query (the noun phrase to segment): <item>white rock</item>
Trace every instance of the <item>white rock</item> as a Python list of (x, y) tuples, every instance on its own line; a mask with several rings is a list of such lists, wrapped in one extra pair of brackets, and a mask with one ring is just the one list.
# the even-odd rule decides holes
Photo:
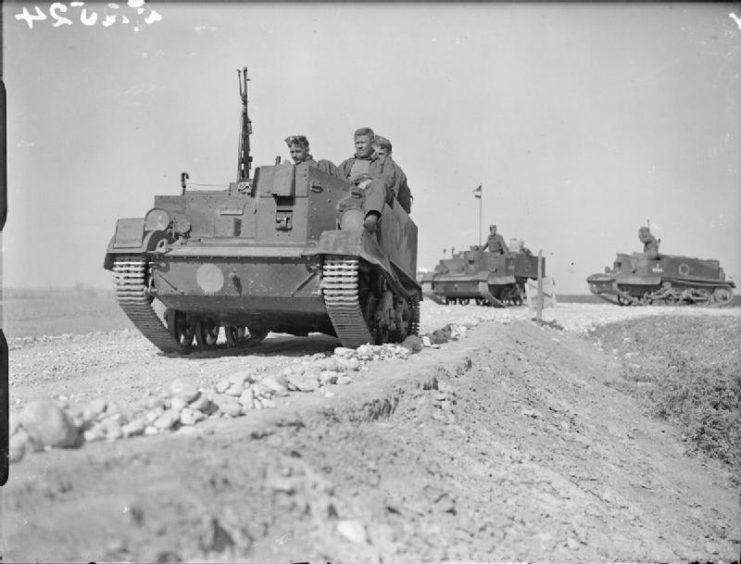
[(242, 407), (236, 398), (232, 396), (222, 395), (216, 399), (216, 405), (218, 406), (219, 412), (223, 413), (231, 417), (238, 417), (243, 414)]
[(273, 375), (269, 374), (262, 378), (259, 383), (260, 384), (270, 389), (278, 395), (286, 395), (287, 391), (286, 379), (280, 375)]
[(231, 384), (239, 384), (243, 385), (250, 380), (250, 374), (246, 372), (239, 372), (231, 375), (228, 379)]
[(238, 400), (241, 405), (249, 409), (251, 409), (253, 406), (254, 397), (252, 388), (247, 388), (249, 389), (244, 390), (242, 394), (240, 395)]
[(190, 425), (194, 425), (207, 417), (203, 412), (189, 408), (184, 408), (180, 413), (180, 423), (187, 426)]
[(336, 358), (330, 357), (328, 358), (324, 358), (316, 362), (315, 366), (317, 366), (320, 370), (325, 371), (336, 371), (338, 367)]
[(212, 408), (212, 402), (204, 395), (202, 395), (199, 397), (189, 405), (189, 408), (195, 410), (205, 413), (208, 413)]
[(107, 402), (101, 398), (97, 398), (88, 403), (86, 407), (83, 412), (83, 417), (84, 421), (89, 422), (96, 420), (99, 416), (105, 412), (107, 406)]
[(147, 412), (144, 417), (147, 423), (152, 423), (160, 417), (166, 410), (164, 407), (161, 407)]
[(121, 426), (116, 423), (116, 424), (107, 428), (106, 436), (106, 440), (110, 441), (114, 441), (124, 437), (124, 434)]
[(22, 460), (26, 453), (26, 452), (31, 450), (29, 443), (30, 439), (26, 432), (22, 430), (10, 437), (8, 445), (9, 449), (8, 457), (11, 464)]
[(354, 543), (365, 543), (368, 539), (365, 527), (359, 521), (353, 520), (340, 520), (337, 525), (337, 530), (339, 534), (348, 540)]
[(137, 436), (143, 434), (147, 426), (147, 421), (143, 418), (137, 418), (126, 424), (121, 428), (124, 437)]
[(356, 358), (338, 358), (337, 363), (339, 368), (345, 371), (349, 370), (354, 371), (359, 370), (361, 365), (359, 360)]
[(233, 383), (230, 387), (226, 389), (224, 393), (229, 396), (238, 397), (245, 391), (245, 385), (243, 381), (239, 383)]
[(186, 383), (180, 380), (175, 380), (171, 385), (171, 392), (177, 397), (188, 403), (193, 402), (200, 394), (200, 392), (196, 386), (192, 384)]
[(308, 375), (292, 374), (288, 379), (288, 385), (289, 389), (305, 392), (312, 392), (318, 385), (318, 379)]
[(425, 334), (422, 338), (423, 345), (426, 347), (431, 347), (432, 345), (430, 338), (426, 335)]
[(340, 373), (333, 371), (325, 371), (321, 373), (319, 381), (324, 385), (331, 384), (336, 384)]
[(78, 435), (78, 431), (74, 426), (69, 416), (53, 400), (35, 400), (26, 405), (19, 415), (19, 422), (31, 438), (45, 446), (56, 447), (70, 447), (74, 445)]
[(91, 442), (105, 439), (106, 435), (106, 430), (104, 426), (99, 424), (83, 432), (83, 437), (86, 442)]
[(342, 347), (338, 347), (334, 349), (334, 354), (339, 357), (350, 357), (354, 355), (355, 355), (355, 350), (353, 349)]
[(185, 400), (179, 397), (173, 397), (170, 402), (170, 407), (169, 409), (173, 411), (178, 412), (182, 411), (188, 404)]
[(221, 379), (215, 386), (215, 388), (216, 392), (221, 394), (225, 392), (232, 384), (232, 382), (228, 379)]
[(179, 413), (171, 410), (167, 410), (154, 421), (152, 425), (157, 429), (162, 430), (168, 430), (173, 428), (179, 421)]
[(349, 384), (353, 382), (352, 378), (344, 374), (339, 376), (336, 383), (339, 385), (345, 385)]

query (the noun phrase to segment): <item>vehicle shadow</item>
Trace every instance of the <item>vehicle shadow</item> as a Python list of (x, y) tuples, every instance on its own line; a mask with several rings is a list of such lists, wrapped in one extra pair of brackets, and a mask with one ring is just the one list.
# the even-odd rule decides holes
[(215, 348), (207, 350), (199, 350), (195, 347), (186, 355), (159, 353), (163, 356), (168, 357), (190, 359), (203, 359), (237, 357), (254, 356), (280, 356), (297, 357), (316, 354), (318, 353), (331, 355), (335, 348), (342, 345), (338, 338), (319, 333), (312, 333), (304, 337), (281, 333), (270, 333), (262, 342), (255, 345), (238, 347), (229, 347), (224, 343), (219, 342)]

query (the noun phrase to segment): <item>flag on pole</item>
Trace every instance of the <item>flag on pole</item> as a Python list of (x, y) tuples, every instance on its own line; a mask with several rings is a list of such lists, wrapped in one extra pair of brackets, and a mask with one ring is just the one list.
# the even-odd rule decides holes
[(482, 195), (482, 184), (480, 184), (477, 188), (473, 190), (474, 194), (474, 197), (478, 199), (481, 199)]

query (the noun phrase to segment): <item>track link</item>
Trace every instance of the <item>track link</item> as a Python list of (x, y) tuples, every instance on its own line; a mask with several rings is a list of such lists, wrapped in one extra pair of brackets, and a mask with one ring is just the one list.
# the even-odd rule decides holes
[(148, 292), (149, 261), (144, 257), (136, 256), (122, 256), (115, 259), (112, 267), (117, 301), (127, 316), (141, 333), (156, 346), (165, 353), (186, 353), (186, 349), (173, 337), (162, 322), (152, 306), (152, 298)]
[(358, 281), (359, 259), (350, 257), (328, 257), (324, 260), (322, 287), (326, 307), (331, 320), (337, 334), (344, 347), (353, 348), (372, 342), (372, 336), (365, 320), (359, 298)]

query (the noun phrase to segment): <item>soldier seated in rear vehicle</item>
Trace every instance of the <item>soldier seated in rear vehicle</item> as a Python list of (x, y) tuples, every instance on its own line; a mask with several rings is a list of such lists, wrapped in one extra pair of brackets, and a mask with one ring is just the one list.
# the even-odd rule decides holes
[(639, 239), (644, 245), (643, 252), (652, 258), (658, 258), (659, 254), (659, 245), (660, 241), (655, 238), (650, 232), (649, 228), (644, 226), (639, 229)]

